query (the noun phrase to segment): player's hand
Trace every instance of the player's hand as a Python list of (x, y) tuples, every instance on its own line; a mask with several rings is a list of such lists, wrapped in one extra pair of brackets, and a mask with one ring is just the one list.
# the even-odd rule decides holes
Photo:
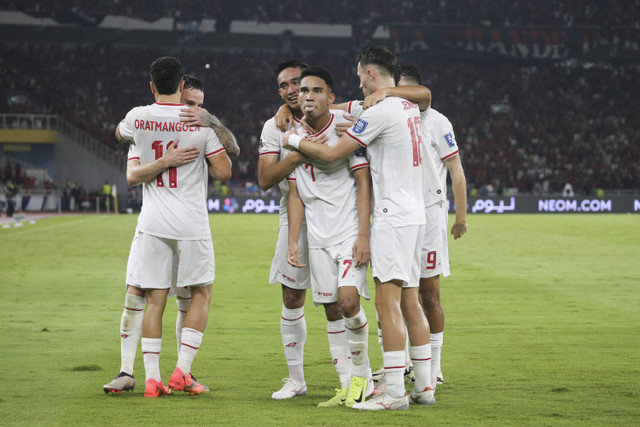
[(194, 107), (185, 108), (181, 109), (180, 117), (181, 121), (193, 126), (210, 127), (216, 123), (220, 123), (218, 119), (213, 114), (209, 113), (206, 109), (199, 107), (194, 106)]
[(328, 136), (324, 133), (321, 134), (316, 136), (309, 136), (304, 138), (314, 143), (323, 144), (327, 142), (328, 140)]
[(299, 151), (295, 150), (292, 150), (287, 156), (287, 158), (291, 158), (295, 163), (299, 164), (306, 163), (309, 159), (310, 158), (303, 153)]
[(352, 259), (356, 261), (355, 267), (358, 267), (366, 264), (370, 259), (370, 248), (368, 238), (364, 236), (357, 236), (352, 249)]
[(365, 97), (363, 105), (363, 110), (365, 110), (375, 105), (386, 98), (387, 96), (387, 92), (385, 88), (383, 88), (378, 90), (366, 97)]
[(303, 116), (300, 121), (301, 128), (308, 134), (315, 134), (316, 132), (308, 123), (306, 117), (307, 116)]
[(305, 264), (300, 263), (299, 254), (299, 249), (297, 243), (293, 243), (295, 244), (290, 244), (288, 249), (287, 256), (287, 260), (289, 264), (295, 267), (300, 268), (305, 267)]
[(338, 137), (342, 136), (345, 132), (355, 124), (356, 120), (354, 117), (347, 115), (342, 116), (349, 121), (340, 123), (335, 125), (335, 131)]
[(291, 129), (290, 129), (286, 131), (283, 137), (283, 147), (291, 151), (296, 151), (295, 148), (292, 147), (288, 145), (289, 139), (290, 136), (293, 135), (297, 134), (295, 130)]
[(466, 222), (462, 221), (456, 221), (453, 225), (451, 231), (451, 233), (454, 237), (454, 239), (457, 239), (461, 237), (467, 232), (467, 226)]
[(170, 142), (167, 146), (166, 151), (162, 158), (168, 167), (177, 167), (186, 164), (190, 163), (197, 159), (200, 153), (199, 149), (195, 146), (191, 146), (184, 148), (178, 148), (178, 140)]
[(276, 126), (282, 131), (286, 131), (292, 128), (293, 120), (294, 120), (293, 115), (290, 108), (285, 104), (280, 107), (278, 111), (274, 117)]

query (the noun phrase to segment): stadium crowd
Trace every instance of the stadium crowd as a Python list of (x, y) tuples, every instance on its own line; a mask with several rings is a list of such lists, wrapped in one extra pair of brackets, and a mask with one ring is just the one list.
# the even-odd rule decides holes
[(223, 0), (167, 0), (130, 2), (122, 0), (59, 0), (55, 2), (39, 0), (0, 0), (0, 10), (20, 10), (44, 16), (53, 16), (65, 10), (88, 14), (104, 15), (108, 14), (130, 16), (152, 21), (162, 17), (207, 18), (229, 23), (233, 20), (264, 22), (295, 22), (349, 24), (356, 22), (365, 23), (439, 24), (443, 23), (509, 26), (546, 25), (551, 26), (640, 26), (640, 0), (612, 0), (605, 2), (594, 0), (579, 1), (575, 0), (554, 0), (545, 4), (520, 0), (496, 0), (489, 2), (478, 0), (362, 0), (346, 1), (316, 0), (312, 8), (306, 3), (294, 0), (283, 0), (276, 2), (265, 0), (256, 0), (252, 2), (230, 2)]
[[(515, 188), (521, 193), (560, 192), (568, 181), (579, 195), (596, 189), (636, 189), (640, 180), (636, 159), (640, 157), (640, 112), (636, 107), (639, 94), (640, 67), (631, 65), (586, 66), (573, 64), (529, 66), (491, 62), (436, 60), (423, 57), (415, 64), (421, 68), (433, 95), (433, 106), (451, 119), (459, 143), (470, 189), (501, 192)], [(56, 113), (116, 150), (125, 150), (113, 138), (114, 127), (131, 107), (152, 102), (147, 73), (149, 63), (168, 51), (148, 48), (106, 46), (96, 47), (45, 45), (12, 46), (0, 43), (0, 66), (6, 71), (0, 77), (0, 111), (16, 113)], [(235, 161), (233, 181), (236, 187), (255, 181), (258, 140), (263, 122), (274, 114), (281, 101), (274, 93), (272, 69), (282, 58), (281, 54), (253, 51), (226, 53), (171, 51), (182, 60), (187, 71), (199, 77), (205, 85), (205, 106), (235, 133), (241, 148), (241, 157)], [(310, 64), (321, 64), (335, 74), (337, 100), (361, 99), (352, 54), (317, 52), (296, 55)], [(30, 102), (13, 102), (14, 94), (23, 94)], [(109, 61), (117, 56), (127, 61)]]

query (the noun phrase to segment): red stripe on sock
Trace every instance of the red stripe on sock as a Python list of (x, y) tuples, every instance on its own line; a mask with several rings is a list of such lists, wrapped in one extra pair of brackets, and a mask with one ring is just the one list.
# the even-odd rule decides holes
[(419, 359), (417, 359), (411, 358), (412, 361), (427, 361), (431, 360), (431, 358)]
[(200, 333), (202, 332), (189, 328), (183, 328), (186, 329), (188, 331), (194, 332), (196, 333)]
[(181, 345), (183, 345), (191, 348), (195, 350), (198, 350), (199, 348), (200, 347), (195, 347), (185, 343), (181, 342)]
[(365, 324), (357, 328), (353, 329), (352, 329), (345, 325), (345, 327), (351, 331), (355, 331), (363, 328), (368, 325), (368, 322), (365, 323)]
[(338, 331), (334, 332), (327, 331), (328, 334), (335, 334), (344, 333), (347, 331), (343, 330), (342, 331)]
[(286, 321), (293, 321), (298, 320), (304, 317), (304, 315), (303, 313), (300, 317), (293, 319), (289, 319), (281, 316), (281, 320), (282, 319)]
[(132, 308), (128, 307), (125, 304), (124, 308), (127, 310), (135, 311), (139, 312), (144, 310), (142, 309)]
[(159, 354), (159, 352), (155, 352), (143, 351), (143, 354)]
[(401, 366), (392, 366), (390, 367), (384, 366), (385, 371), (387, 369), (405, 369), (405, 366), (403, 365)]
[(182, 313), (187, 313), (187, 311), (182, 310), (178, 309), (178, 311), (180, 311)]

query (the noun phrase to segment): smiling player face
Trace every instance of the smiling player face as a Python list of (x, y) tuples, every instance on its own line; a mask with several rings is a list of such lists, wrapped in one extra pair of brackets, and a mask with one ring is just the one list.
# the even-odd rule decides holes
[(299, 94), (301, 69), (297, 67), (290, 67), (282, 70), (277, 77), (278, 89), (278, 93), (290, 109), (300, 111), (300, 106), (298, 100), (298, 94)]
[(203, 91), (194, 89), (184, 89), (182, 93), (181, 99), (182, 103), (190, 107), (203, 107), (204, 95)]

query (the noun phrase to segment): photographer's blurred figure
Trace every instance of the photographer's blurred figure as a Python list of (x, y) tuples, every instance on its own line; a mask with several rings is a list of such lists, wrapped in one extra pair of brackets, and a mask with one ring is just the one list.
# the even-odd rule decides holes
[(6, 199), (6, 214), (8, 218), (12, 217), (15, 209), (14, 202), (13, 198), (17, 195), (17, 188), (10, 179), (8, 180), (5, 185), (3, 189)]

